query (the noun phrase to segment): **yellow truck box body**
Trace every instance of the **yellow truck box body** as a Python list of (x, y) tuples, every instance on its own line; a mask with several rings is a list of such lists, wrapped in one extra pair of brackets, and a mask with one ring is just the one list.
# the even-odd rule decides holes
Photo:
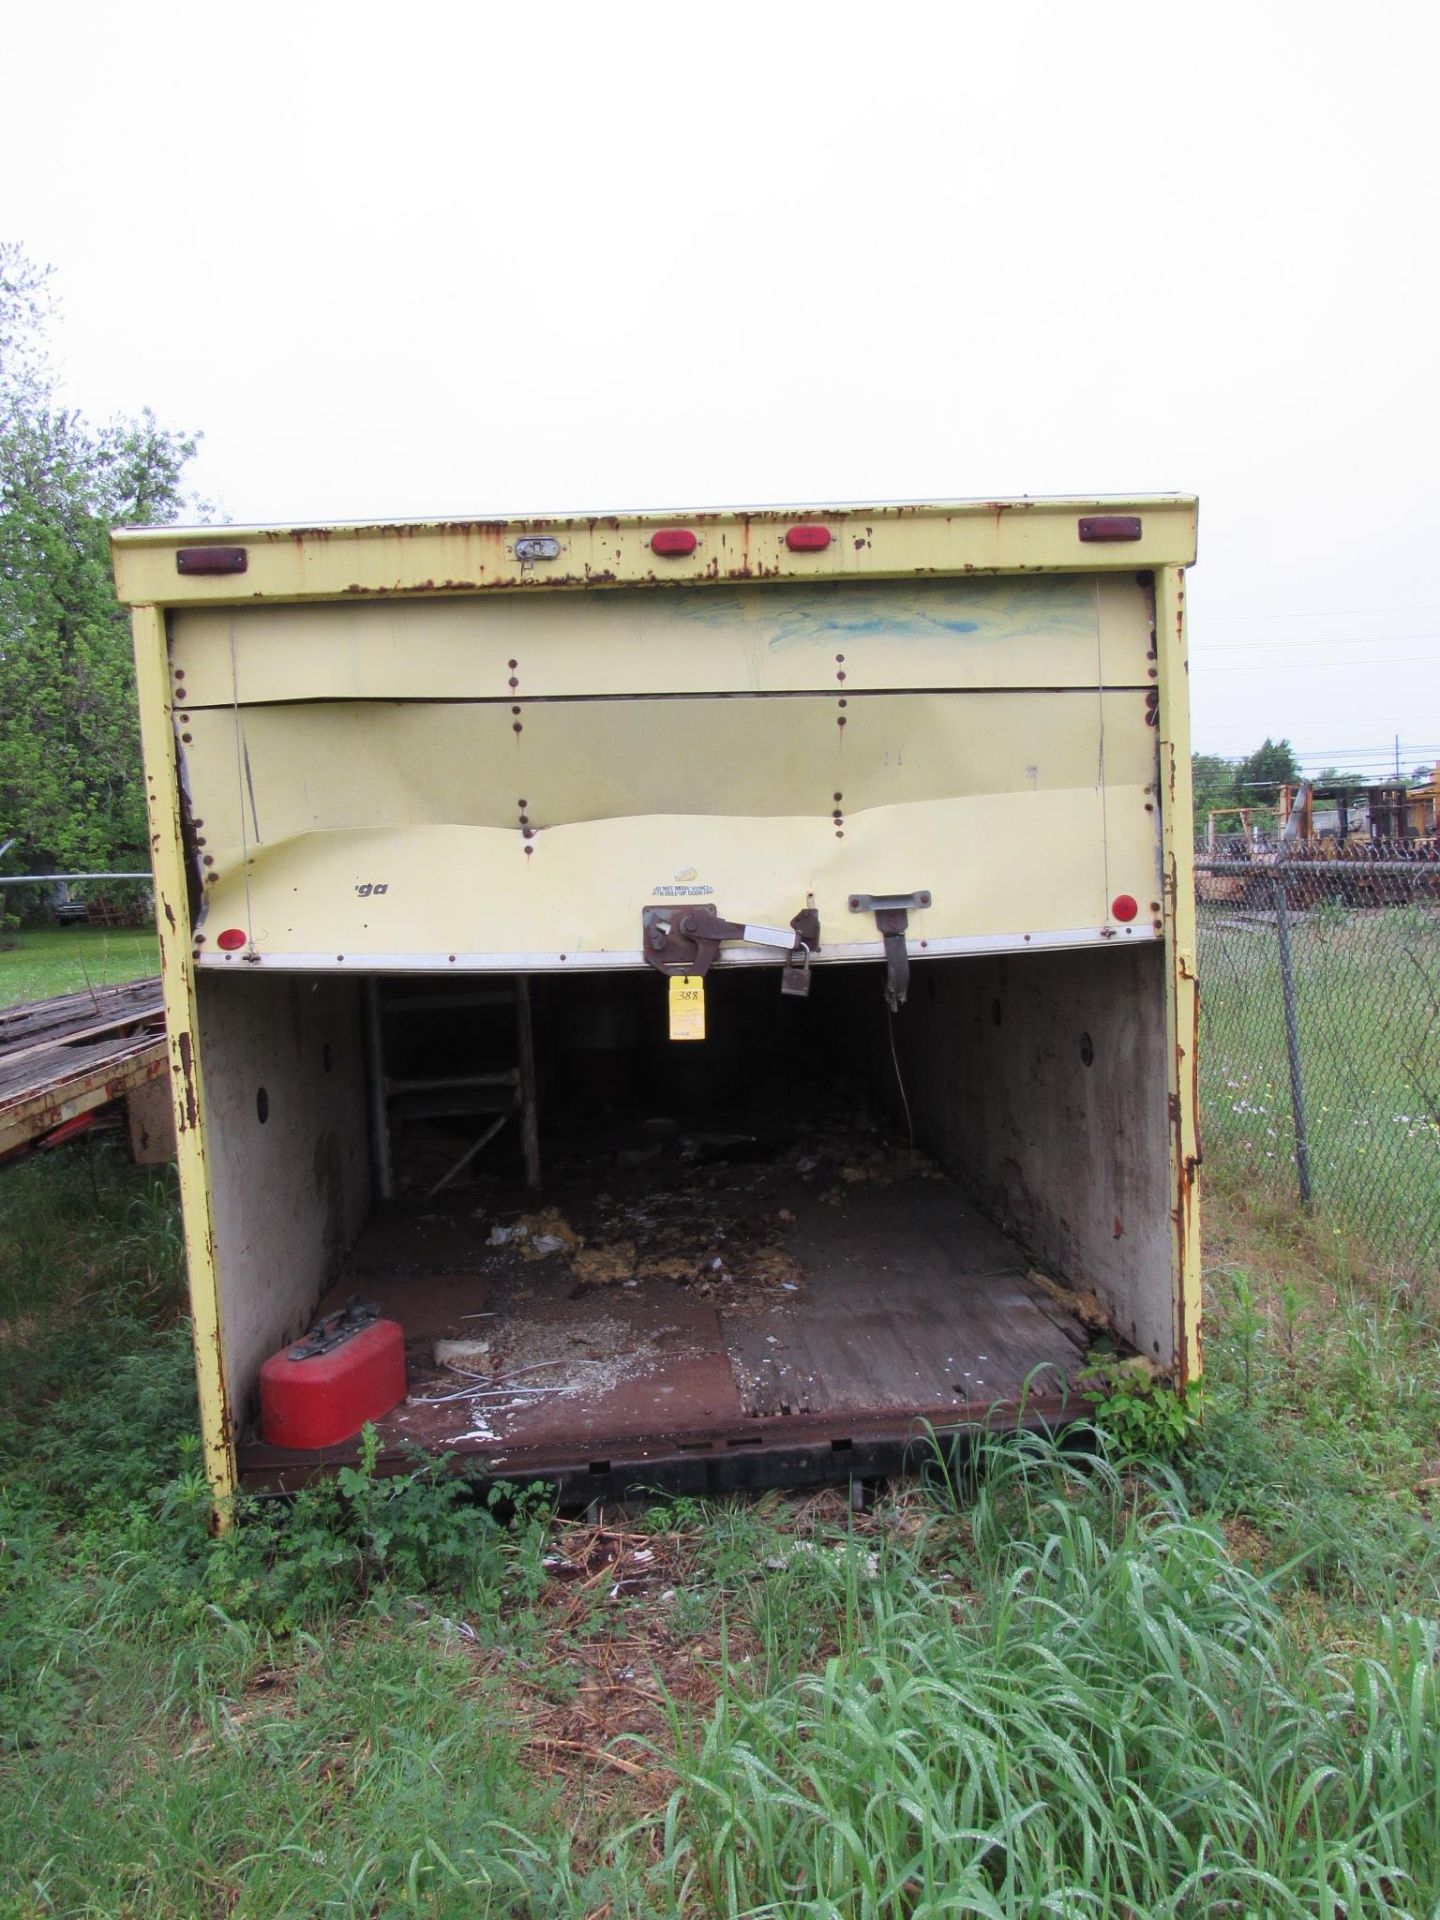
[[(116, 578), (133, 614), (207, 1453), (217, 1494), (231, 1490), (258, 1362), (310, 1315), (375, 1199), (361, 1119), (376, 1110), (375, 1054), (335, 1041), (345, 1093), (294, 1091), (288, 1165), (268, 1166), (237, 1132), (275, 1023), (259, 996), (353, 1038), (377, 979), (570, 976), (643, 973), (656, 914), (704, 907), (763, 936), (725, 941), (714, 974), (787, 966), (782, 934), (802, 912), (819, 924), (805, 967), (823, 987), (829, 968), (888, 958), (872, 901), (908, 898), (904, 943), (911, 963), (973, 962), (926, 976), (941, 1004), (910, 1022), (916, 1097), (990, 1206), (1019, 1223), (1024, 1244), (1065, 1283), (1100, 1295), (1121, 1334), (1178, 1379), (1198, 1370), (1192, 938), (1183, 570), (1194, 558), (1195, 502), (1167, 498), (745, 511), (302, 529), (151, 530), (116, 535)], [(1043, 1087), (1077, 982), (1097, 981), (1091, 1023), (1153, 1035), (1120, 1128), (1151, 1167), (1138, 1219), (1102, 1221), (1124, 1169), (1095, 1203), (1095, 1098)], [(1017, 994), (1033, 1054), (990, 1065), (965, 1022), (986, 965)], [(955, 1088), (985, 1082), (986, 1104), (1048, 1159), (1016, 1174)], [(263, 1180), (305, 1224), (256, 1240), (251, 1189)], [(342, 1147), (296, 1184), (294, 1150), (305, 1127)], [(956, 1070), (934, 1067), (941, 1035)]]

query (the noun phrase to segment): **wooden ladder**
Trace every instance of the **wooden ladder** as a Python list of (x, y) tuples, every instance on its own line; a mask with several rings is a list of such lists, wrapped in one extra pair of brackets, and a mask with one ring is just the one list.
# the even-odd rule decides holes
[[(372, 975), (366, 982), (366, 1032), (374, 1157), (381, 1196), (387, 1200), (395, 1195), (392, 1132), (394, 1122), (484, 1115), (490, 1116), (482, 1130), (423, 1196), (429, 1201), (456, 1179), (513, 1117), (519, 1122), (527, 1186), (535, 1192), (541, 1187), (535, 1054), (528, 976), (516, 975), (504, 982), (454, 993), (425, 989), (408, 980), (401, 991), (384, 992), (381, 979)], [(390, 1016), (428, 1012), (450, 1012), (514, 1006), (517, 1064), (482, 1072), (395, 1077), (386, 1072), (385, 1025)]]

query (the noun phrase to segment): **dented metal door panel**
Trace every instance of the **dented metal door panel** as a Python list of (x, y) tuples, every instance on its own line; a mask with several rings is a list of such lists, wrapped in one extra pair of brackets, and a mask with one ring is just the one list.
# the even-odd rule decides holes
[(1154, 658), (1148, 590), (1135, 575), (1069, 574), (1018, 577), (801, 582), (553, 593), (539, 592), (223, 608), (189, 607), (174, 622), (172, 662), (190, 708), (325, 699), (491, 699), (517, 703), (568, 696), (824, 692), (913, 688), (1043, 688), (1146, 684)]
[[(1153, 937), (1159, 933), (1153, 632), (1147, 586), (1133, 578), (894, 582), (453, 602), (188, 613), (177, 621), (171, 655), (185, 691), (180, 740), (192, 810), (203, 826), (205, 910), (197, 941), (202, 965), (572, 967), (641, 964), (639, 909), (653, 898), (697, 897), (730, 915), (782, 925), (807, 906), (821, 916), (820, 961), (878, 956), (879, 930), (849, 910), (851, 896), (928, 888), (934, 903), (912, 923), (911, 938), (931, 953)], [(775, 951), (738, 944), (726, 962), (776, 962)], [(1109, 905), (1118, 893), (1138, 902), (1136, 918), (1117, 923)]]
[(1142, 693), (853, 696), (843, 714), (816, 700), (537, 703), (517, 737), (506, 709), (488, 705), (309, 705), (198, 714), (191, 718), (191, 797), (205, 828), (207, 911), (199, 933), (238, 926), (265, 959), (300, 965), (410, 964), (419, 955), (462, 966), (639, 964), (639, 907), (653, 898), (704, 897), (732, 914), (784, 924), (808, 903), (822, 916), (822, 956), (873, 956), (877, 935), (847, 912), (850, 894), (929, 886), (935, 903), (914, 928), (939, 953), (974, 942), (1101, 938), (1115, 892), (1130, 892), (1147, 910), (1140, 934), (1153, 933), (1159, 880), (1152, 799), (1156, 739)]

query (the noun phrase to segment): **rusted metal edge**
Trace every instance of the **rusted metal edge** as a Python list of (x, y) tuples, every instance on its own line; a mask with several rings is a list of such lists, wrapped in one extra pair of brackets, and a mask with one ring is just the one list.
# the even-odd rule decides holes
[[(1198, 497), (1187, 492), (1117, 496), (1055, 495), (922, 501), (870, 501), (643, 509), (620, 512), (554, 512), (491, 515), (447, 520), (375, 519), (304, 526), (291, 523), (257, 523), (224, 529), (230, 543), (352, 540), (375, 536), (412, 536), (416, 534), (541, 536), (556, 532), (622, 532), (628, 529), (655, 531), (682, 525), (702, 529), (745, 522), (776, 527), (783, 535), (799, 519), (818, 522), (952, 518), (991, 520), (1001, 516), (1056, 517), (1198, 510)], [(115, 528), (111, 544), (117, 548), (174, 548), (203, 541), (207, 528), (151, 526)]]
[(1196, 990), (1196, 912), (1193, 871), (1193, 812), (1188, 713), (1188, 649), (1185, 577), (1181, 568), (1163, 568), (1155, 573), (1155, 646), (1159, 676), (1158, 749), (1161, 813), (1161, 877), (1166, 958), (1166, 1084), (1170, 1147), (1174, 1378), (1181, 1387), (1200, 1377), (1203, 1364), (1203, 1312), (1197, 1179), (1201, 1158), (1198, 1118), (1198, 1000)]
[(204, 1466), (214, 1497), (214, 1521), (223, 1527), (235, 1484), (235, 1462), (206, 1143), (200, 1124), (203, 1100), (201, 1071), (193, 1037), (197, 1023), (195, 983), (190, 957), (190, 917), (171, 698), (166, 620), (161, 608), (150, 603), (132, 610), (132, 627), (144, 765), (147, 817), (155, 882), (154, 896), (166, 1020), (178, 1175), (180, 1184)]
[[(721, 1462), (764, 1462), (755, 1484), (809, 1484), (853, 1477), (858, 1459), (884, 1456), (891, 1464), (866, 1471), (902, 1471), (933, 1449), (932, 1436), (1054, 1428), (1090, 1418), (1095, 1402), (1086, 1395), (1046, 1393), (1027, 1396), (1024, 1401), (978, 1402), (902, 1415), (801, 1415), (744, 1421), (725, 1427), (660, 1434), (651, 1439), (593, 1440), (581, 1446), (501, 1448), (478, 1441), (426, 1449), (449, 1472), (524, 1483), (534, 1480), (594, 1485), (604, 1477), (668, 1491), (683, 1491), (682, 1481), (696, 1470), (713, 1473)], [(358, 1440), (306, 1455), (247, 1442), (238, 1449), (241, 1485), (248, 1489), (291, 1492), (359, 1460)], [(384, 1476), (414, 1469), (414, 1443), (384, 1447), (375, 1467)], [(794, 1478), (809, 1460), (808, 1476)]]
[[(244, 575), (176, 573), (175, 554), (197, 537), (194, 529), (120, 529), (111, 538), (120, 598), (132, 606), (239, 605), (260, 602), (657, 586), (1075, 571), (1086, 573), (1189, 565), (1195, 554), (1197, 505), (1190, 496), (1158, 496), (1138, 501), (1043, 499), (880, 506), (792, 507), (675, 513), (225, 530), (247, 555)], [(1081, 539), (1080, 519), (1094, 511), (1138, 514), (1144, 524), (1140, 538), (1111, 545)], [(822, 517), (834, 535), (826, 548), (794, 551), (785, 538), (797, 514)], [(679, 521), (697, 536), (693, 552), (656, 556), (652, 536)], [(536, 537), (555, 544), (554, 558), (530, 559)]]

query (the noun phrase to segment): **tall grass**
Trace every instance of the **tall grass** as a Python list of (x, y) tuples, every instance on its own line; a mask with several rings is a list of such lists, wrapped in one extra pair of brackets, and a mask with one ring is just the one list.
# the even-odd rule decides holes
[(1351, 1262), (1343, 1245), (1312, 1226), (1288, 1233), (1283, 1244), (1257, 1234), (1247, 1215), (1211, 1207), (1216, 1251), (1227, 1253), (1206, 1274), (1207, 1417), (1182, 1466), (1192, 1498), (1220, 1521), (1235, 1522), (1270, 1564), (1290, 1566), (1287, 1586), (1316, 1596), (1332, 1626), (1362, 1641), (1377, 1611), (1440, 1613), (1440, 1510), (1440, 1286), (1405, 1287), (1388, 1272)]
[(1440, 1898), (1436, 1627), (1412, 1618), (1385, 1623), (1377, 1655), (1354, 1663), (1299, 1654), (1265, 1582), (1231, 1562), (1216, 1531), (1192, 1519), (1173, 1484), (1146, 1484), (1141, 1505), (1112, 1533), (1125, 1489), (1103, 1457), (1086, 1463), (1041, 1440), (987, 1448), (969, 1552), (938, 1572), (910, 1563), (857, 1588), (854, 1630), (822, 1670), (752, 1698), (730, 1689), (698, 1739), (677, 1724), (680, 1781), (664, 1817), (664, 1859), (679, 1907), (709, 1913), (919, 1920), (964, 1914), (1004, 1916), (1426, 1915)]

